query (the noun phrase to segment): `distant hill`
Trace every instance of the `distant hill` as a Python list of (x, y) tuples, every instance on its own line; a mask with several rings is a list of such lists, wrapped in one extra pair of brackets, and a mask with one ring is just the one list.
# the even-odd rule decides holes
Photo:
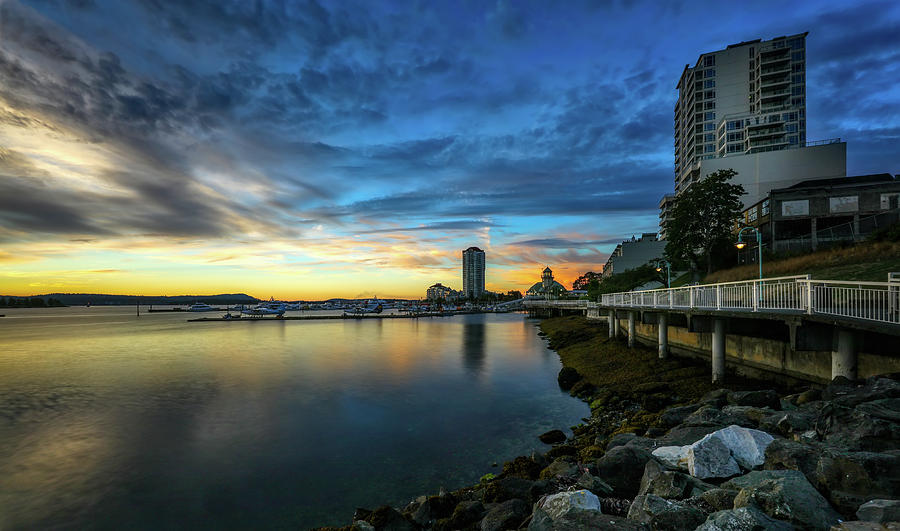
[(36, 295), (28, 298), (54, 299), (65, 305), (73, 306), (90, 304), (95, 305), (134, 305), (139, 302), (143, 305), (157, 304), (162, 305), (183, 305), (201, 302), (213, 305), (250, 304), (260, 301), (257, 298), (244, 294), (190, 295), (166, 296), (145, 296), (77, 293), (53, 293), (42, 295)]

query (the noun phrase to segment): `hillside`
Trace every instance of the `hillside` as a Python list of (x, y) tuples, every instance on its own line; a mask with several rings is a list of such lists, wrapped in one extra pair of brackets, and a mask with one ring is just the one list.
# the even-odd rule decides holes
[[(804, 255), (780, 259), (767, 260), (764, 255), (763, 262), (763, 277), (775, 277), (810, 274), (814, 279), (827, 280), (885, 281), (889, 272), (900, 272), (900, 242), (862, 242), (851, 247), (831, 249)], [(714, 272), (703, 278), (703, 284), (753, 279), (758, 277), (758, 267), (755, 263)]]

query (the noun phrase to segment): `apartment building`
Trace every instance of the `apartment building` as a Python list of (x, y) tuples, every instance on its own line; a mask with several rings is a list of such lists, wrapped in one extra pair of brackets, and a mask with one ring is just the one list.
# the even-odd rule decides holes
[[(720, 169), (732, 168), (739, 173), (732, 182), (743, 185), (748, 194), (742, 198), (745, 207), (760, 201), (773, 189), (812, 179), (845, 177), (846, 173), (846, 144), (837, 139), (811, 141), (807, 139), (806, 93), (806, 32), (764, 41), (760, 39), (729, 45), (725, 49), (701, 54), (693, 67), (686, 65), (676, 87), (679, 94), (674, 110), (674, 190), (676, 198), (693, 184)], [(659, 208), (672, 206), (663, 199)], [(661, 231), (665, 231), (661, 212)]]
[(477, 247), (470, 247), (462, 252), (462, 271), (463, 293), (465, 298), (479, 298), (485, 291), (485, 252)]

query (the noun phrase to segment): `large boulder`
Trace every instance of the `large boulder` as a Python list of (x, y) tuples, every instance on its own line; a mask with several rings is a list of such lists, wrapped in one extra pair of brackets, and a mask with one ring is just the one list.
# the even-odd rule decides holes
[(718, 438), (728, 447), (735, 460), (744, 470), (750, 470), (764, 464), (766, 447), (775, 439), (770, 435), (759, 430), (745, 428), (738, 426), (732, 425), (713, 433), (708, 436)]
[(560, 388), (564, 390), (569, 390), (578, 382), (583, 378), (576, 369), (569, 367), (563, 367), (558, 374), (558, 383)]
[(841, 405), (836, 401), (826, 406), (821, 413), (816, 425), (824, 432), (824, 440), (830, 444), (850, 450), (871, 451), (883, 451), (900, 449), (900, 398), (886, 398), (866, 402), (850, 407)]
[(701, 404), (691, 404), (691, 405), (676, 407), (671, 407), (663, 411), (656, 423), (661, 427), (668, 429), (680, 424), (690, 415), (700, 408)]
[(696, 496), (715, 487), (686, 474), (666, 469), (656, 461), (651, 459), (646, 464), (638, 493), (639, 496), (651, 494), (666, 499), (680, 500)]
[(373, 511), (363, 520), (374, 526), (377, 531), (414, 531), (420, 528), (418, 525), (409, 520), (402, 514), (394, 508), (385, 505), (378, 508)]
[(831, 531), (900, 531), (900, 522), (888, 522), (884, 524), (864, 521), (845, 521), (831, 527)]
[(689, 445), (714, 432), (723, 426), (718, 425), (690, 426), (682, 424), (671, 429), (664, 435), (658, 438), (657, 442), (659, 446), (680, 446)]
[(606, 453), (603, 457), (596, 461), (597, 475), (613, 487), (613, 496), (623, 498), (633, 498), (638, 492), (645, 465), (651, 458), (651, 454), (642, 449), (627, 445), (614, 448)]
[(482, 520), (480, 527), (481, 531), (500, 531), (508, 529), (517, 529), (529, 513), (529, 505), (524, 501), (520, 499), (510, 499), (496, 506), (489, 510)]
[(435, 523), (434, 529), (438, 531), (446, 530), (461, 529), (466, 528), (482, 519), (486, 511), (484, 505), (479, 501), (463, 501), (456, 506), (449, 519), (440, 520)]
[(900, 497), (900, 456), (894, 454), (867, 452), (842, 452), (832, 451), (820, 457), (817, 462), (814, 482), (819, 489), (823, 491), (839, 511), (846, 516), (852, 515), (861, 504), (874, 499)]
[(792, 531), (794, 526), (770, 517), (757, 508), (751, 506), (736, 509), (719, 511), (710, 515), (704, 523), (695, 529), (698, 531)]
[(801, 472), (792, 470), (779, 471), (755, 471), (727, 482), (723, 485), (730, 488), (739, 487), (740, 491), (734, 501), (734, 508), (756, 506), (773, 518), (786, 521), (796, 526), (806, 529), (827, 530), (839, 520), (840, 516), (829, 504), (827, 500), (813, 487)]
[(528, 527), (529, 531), (572, 531), (584, 529), (614, 529), (614, 527), (608, 527), (608, 522), (614, 521), (618, 523), (620, 519), (602, 514), (600, 501), (598, 497), (586, 490), (561, 492), (544, 498), (535, 504), (531, 521)]
[(858, 508), (856, 515), (859, 520), (879, 523), (894, 522), (900, 522), (900, 500), (877, 499), (866, 502)]
[(423, 526), (435, 520), (449, 517), (452, 513), (458, 501), (452, 495), (446, 494), (441, 496), (433, 496), (423, 497), (412, 504), (410, 504), (404, 512), (416, 523)]
[(764, 468), (768, 470), (780, 470), (784, 469), (801, 471), (813, 485), (817, 485), (816, 472), (817, 463), (820, 457), (825, 450), (821, 445), (809, 443), (805, 444), (787, 439), (775, 439), (766, 447)]
[(600, 478), (591, 474), (590, 472), (584, 472), (578, 480), (576, 484), (579, 487), (587, 490), (598, 496), (608, 496), (612, 494), (614, 490), (612, 486), (605, 482)]
[(690, 446), (663, 446), (653, 450), (652, 455), (667, 467), (674, 469), (688, 470), (687, 461), (687, 451)]
[(739, 406), (751, 406), (759, 408), (768, 407), (774, 410), (781, 410), (781, 404), (779, 396), (777, 392), (773, 390), (755, 390), (751, 391), (732, 392), (727, 397), (728, 403)]
[(504, 502), (508, 500), (518, 498), (531, 502), (530, 493), (533, 485), (532, 481), (516, 477), (505, 477), (491, 481), (485, 485), (483, 493), (483, 502), (490, 503)]
[(739, 465), (732, 455), (731, 451), (720, 438), (714, 437), (710, 434), (688, 447), (687, 454), (688, 470), (691, 475), (698, 478), (725, 478), (739, 474), (741, 470)]
[(556, 459), (541, 471), (539, 475), (540, 479), (552, 479), (558, 477), (577, 477), (579, 474), (579, 469), (572, 457), (568, 456), (564, 456)]
[(715, 511), (729, 510), (734, 507), (734, 500), (738, 493), (738, 490), (721, 488), (716, 488), (705, 491), (698, 496)]
[(705, 521), (706, 517), (704, 513), (697, 509), (675, 501), (667, 500), (655, 495), (637, 495), (628, 512), (628, 519), (648, 524), (655, 530), (664, 530), (693, 529)]
[(562, 430), (554, 429), (540, 435), (539, 438), (543, 443), (550, 444), (556, 444), (561, 443), (566, 441), (566, 435)]

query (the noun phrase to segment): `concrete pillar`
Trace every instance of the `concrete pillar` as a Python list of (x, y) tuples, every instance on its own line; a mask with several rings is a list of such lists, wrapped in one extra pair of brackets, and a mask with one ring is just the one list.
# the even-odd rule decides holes
[(609, 338), (611, 339), (615, 338), (616, 332), (614, 323), (615, 319), (615, 309), (608, 309), (608, 316)]
[(628, 314), (628, 347), (634, 347), (635, 343), (635, 312), (631, 310)]
[(719, 384), (724, 383), (725, 373), (725, 319), (714, 319), (714, 328), (712, 340), (712, 382)]
[(861, 237), (859, 230), (859, 214), (855, 214), (853, 217), (852, 228), (853, 226), (853, 233), (854, 241), (860, 241)]
[(620, 325), (618, 316), (616, 311), (614, 310), (612, 316), (613, 314), (614, 332), (614, 337), (618, 338), (620, 335)]
[(660, 313), (658, 320), (658, 354), (660, 359), (664, 359), (668, 357), (667, 330), (667, 313)]
[(817, 226), (817, 220), (814, 216), (811, 219), (811, 242), (812, 250), (817, 250), (818, 245)]
[(849, 379), (856, 379), (857, 375), (857, 361), (856, 336), (853, 331), (841, 328), (838, 332), (838, 341), (837, 350), (832, 353), (832, 379), (838, 376), (843, 376)]

